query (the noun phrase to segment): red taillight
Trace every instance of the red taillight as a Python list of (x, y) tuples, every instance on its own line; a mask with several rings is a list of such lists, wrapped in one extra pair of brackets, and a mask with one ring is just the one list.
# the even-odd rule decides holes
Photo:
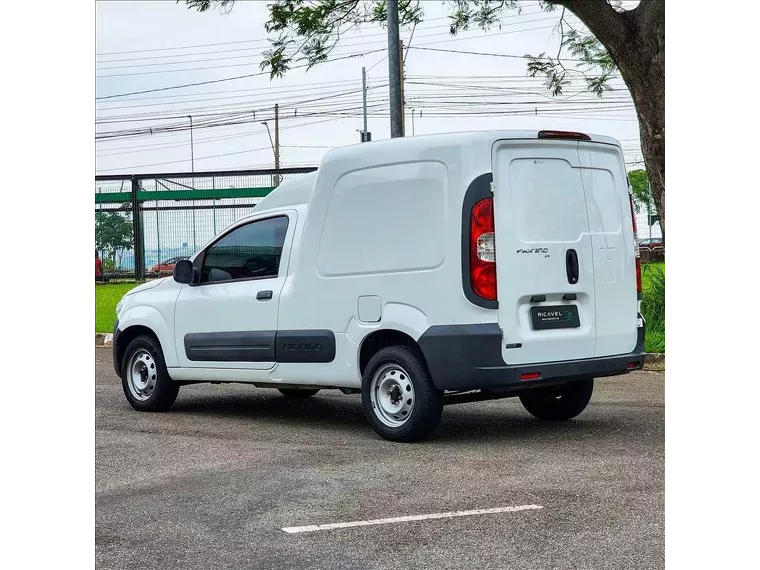
[(524, 381), (529, 380), (535, 380), (540, 378), (540, 373), (524, 373), (520, 375), (520, 380)]
[(470, 275), (472, 290), (479, 296), (488, 300), (497, 300), (494, 218), (492, 198), (487, 198), (476, 202), (471, 211), (470, 226)]
[(636, 282), (637, 290), (637, 294), (641, 296), (642, 290), (641, 262), (640, 260), (640, 251), (638, 242), (637, 227), (634, 204), (632, 196), (629, 195), (631, 213), (632, 225), (634, 237), (635, 259)]
[(577, 140), (591, 141), (591, 137), (586, 134), (578, 132), (574, 132), (551, 130), (543, 130), (538, 133), (538, 139), (554, 139)]

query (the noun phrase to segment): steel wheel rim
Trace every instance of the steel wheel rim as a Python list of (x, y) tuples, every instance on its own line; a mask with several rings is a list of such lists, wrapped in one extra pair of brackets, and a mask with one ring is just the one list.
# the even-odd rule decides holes
[(370, 395), (371, 403), (377, 419), (386, 426), (394, 428), (399, 427), (408, 422), (413, 413), (415, 402), (415, 395), (414, 388), (409, 375), (402, 366), (392, 363), (381, 366), (374, 374), (370, 385)]
[(139, 349), (131, 356), (127, 369), (127, 384), (132, 395), (136, 400), (145, 401), (149, 399), (155, 390), (157, 379), (157, 371), (155, 361), (149, 352), (145, 349)]

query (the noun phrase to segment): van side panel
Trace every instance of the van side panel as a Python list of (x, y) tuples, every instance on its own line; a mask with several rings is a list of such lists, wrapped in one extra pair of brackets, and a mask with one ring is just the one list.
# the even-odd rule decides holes
[[(357, 358), (348, 356), (343, 350), (357, 350), (365, 336), (379, 329), (401, 330), (416, 340), (431, 326), (438, 324), (462, 324), (497, 321), (495, 311), (474, 305), (466, 300), (462, 288), (461, 239), (462, 202), (467, 186), (479, 175), (490, 171), (490, 139), (456, 136), (447, 144), (433, 146), (414, 143), (414, 152), (395, 141), (372, 142), (373, 153), (366, 152), (366, 144), (329, 153), (319, 169), (306, 216), (303, 235), (282, 292), (278, 329), (296, 330), (329, 329), (336, 334), (337, 352), (335, 362), (298, 365), (279, 363), (273, 373), (296, 383), (302, 376), (327, 379), (334, 385), (357, 387), (361, 381)], [(358, 311), (361, 297), (378, 298), (380, 321), (361, 322)], [(399, 313), (415, 315), (409, 324)]]
[(594, 290), (596, 310), (596, 337), (595, 356), (608, 356), (630, 353), (637, 343), (637, 304), (634, 241), (624, 161), (620, 148), (610, 144), (580, 143), (579, 150), (581, 165), (580, 172), (586, 199), (586, 207), (593, 251), (594, 275)]

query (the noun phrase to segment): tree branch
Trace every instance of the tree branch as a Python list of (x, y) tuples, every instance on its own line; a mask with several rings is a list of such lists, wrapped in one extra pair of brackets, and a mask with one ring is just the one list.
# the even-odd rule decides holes
[[(626, 39), (629, 28), (627, 24), (630, 14), (626, 12), (618, 12), (605, 0), (553, 0), (552, 3), (566, 8), (582, 21), (595, 37), (607, 48), (616, 64), (618, 48)], [(655, 3), (662, 0), (645, 0), (642, 4), (651, 2)]]

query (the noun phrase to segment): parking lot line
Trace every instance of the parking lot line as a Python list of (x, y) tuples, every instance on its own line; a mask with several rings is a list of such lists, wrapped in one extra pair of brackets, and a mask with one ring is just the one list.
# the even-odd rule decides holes
[(437, 513), (396, 517), (390, 518), (345, 522), (332, 523), (319, 525), (311, 525), (291, 527), (287, 527), (280, 529), (287, 533), (299, 533), (364, 526), (396, 523), (434, 519), (438, 519), (512, 512), (527, 510), (541, 509), (545, 507), (538, 505), (522, 505), (520, 506), (512, 506)]

